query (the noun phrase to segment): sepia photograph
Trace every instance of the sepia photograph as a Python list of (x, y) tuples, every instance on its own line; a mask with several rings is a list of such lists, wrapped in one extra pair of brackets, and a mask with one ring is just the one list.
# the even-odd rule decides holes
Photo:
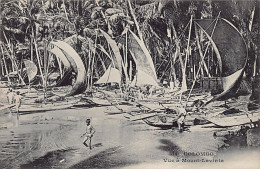
[(260, 169), (260, 49), (259, 33), (260, 25), (260, 0), (0, 0), (0, 169), (163, 169)]

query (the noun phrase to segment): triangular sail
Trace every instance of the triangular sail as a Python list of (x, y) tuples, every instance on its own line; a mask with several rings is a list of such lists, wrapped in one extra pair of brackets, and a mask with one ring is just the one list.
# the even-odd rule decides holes
[[(122, 72), (122, 57), (121, 55), (117, 44), (107, 33), (100, 29), (101, 32), (106, 39), (110, 46), (113, 52), (112, 59), (113, 65), (114, 63), (114, 68), (119, 70), (121, 76)], [(119, 85), (121, 82), (121, 77), (120, 80)]]
[(30, 83), (33, 79), (34, 79), (37, 74), (38, 69), (37, 68), (37, 67), (34, 62), (26, 59), (25, 58), (24, 62), (26, 69), (27, 75)]
[[(130, 32), (128, 40), (128, 47), (130, 51), (132, 56), (134, 59), (136, 63), (136, 67), (137, 71), (135, 81), (136, 79), (136, 82), (132, 81), (137, 85), (142, 84), (148, 84), (156, 86), (158, 86), (157, 79), (157, 77), (155, 69), (151, 56), (144, 43), (130, 30), (129, 29)], [(145, 79), (150, 79), (150, 80), (145, 82)], [(145, 75), (145, 77), (142, 77), (142, 75)], [(143, 80), (141, 81), (139, 83), (139, 80)]]
[(120, 84), (121, 80), (121, 75), (119, 71), (119, 70), (114, 68), (110, 65), (108, 69), (106, 71), (102, 76), (95, 84), (101, 84), (112, 83), (116, 83)]

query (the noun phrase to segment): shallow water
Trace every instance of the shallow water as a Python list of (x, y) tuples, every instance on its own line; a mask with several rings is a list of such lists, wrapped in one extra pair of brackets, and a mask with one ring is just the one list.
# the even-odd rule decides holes
[[(91, 109), (70, 109), (51, 112), (26, 114), (27, 115), (21, 115), (18, 121), (15, 114), (11, 116), (7, 113), (0, 114), (1, 118), (0, 123), (2, 127), (0, 130), (0, 164), (1, 168), (92, 168), (120, 168), (126, 166), (139, 166), (141, 164), (164, 163), (164, 159), (168, 159), (187, 158), (191, 159), (204, 157), (191, 156), (185, 157), (184, 153), (191, 152), (210, 152), (215, 153), (214, 156), (206, 156), (205, 159), (212, 159), (215, 155), (219, 158), (223, 158), (222, 154), (217, 154), (218, 149), (224, 143), (222, 138), (213, 138), (213, 129), (194, 130), (181, 133), (171, 130), (161, 130), (151, 127), (140, 121), (129, 121), (121, 115), (107, 115), (103, 112), (108, 110), (105, 106)], [(85, 119), (90, 117), (96, 132), (92, 140), (93, 149), (91, 150), (83, 145), (80, 136), (84, 133), (85, 127)]]

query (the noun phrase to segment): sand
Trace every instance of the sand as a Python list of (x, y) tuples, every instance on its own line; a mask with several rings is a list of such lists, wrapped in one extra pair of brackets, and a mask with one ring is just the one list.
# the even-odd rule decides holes
[[(199, 126), (192, 127), (180, 134), (177, 130), (161, 130), (147, 125), (141, 121), (130, 121), (121, 114), (109, 115), (104, 112), (117, 110), (112, 107), (96, 107), (94, 108), (79, 108), (28, 114), (20, 115), (18, 120), (15, 114), (11, 114), (7, 111), (0, 113), (0, 147), (1, 151), (0, 156), (0, 164), (1, 168), (45, 168), (143, 168), (185, 168), (190, 166), (200, 168), (211, 166), (210, 168), (216, 168), (220, 166), (224, 168), (228, 164), (232, 163), (237, 164), (237, 158), (248, 161), (255, 161), (249, 165), (253, 168), (260, 166), (254, 158), (242, 158), (241, 156), (236, 157), (231, 153), (223, 152), (219, 153), (218, 150), (224, 143), (222, 137), (214, 138), (212, 133), (220, 128), (203, 128)], [(92, 140), (93, 149), (91, 150), (83, 145), (80, 136), (84, 133), (86, 117), (91, 119), (96, 132)], [(224, 160), (224, 162), (209, 162), (214, 159), (217, 160)], [(259, 149), (254, 156), (259, 158)], [(209, 160), (203, 163), (202, 160)], [(201, 153), (201, 154), (191, 154), (193, 153)], [(248, 157), (248, 153), (244, 155)]]

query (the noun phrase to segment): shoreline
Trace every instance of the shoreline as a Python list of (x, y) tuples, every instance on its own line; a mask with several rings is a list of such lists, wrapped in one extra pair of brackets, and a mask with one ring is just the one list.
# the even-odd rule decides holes
[[(150, 166), (150, 164), (166, 166), (190, 165), (191, 163), (200, 166), (201, 162), (195, 162), (194, 160), (199, 159), (211, 160), (214, 158), (224, 160), (223, 165), (228, 163), (225, 154), (229, 154), (229, 151), (219, 151), (219, 148), (225, 144), (223, 137), (214, 138), (213, 133), (222, 129), (216, 128), (202, 128), (202, 126), (190, 126), (187, 131), (180, 133), (175, 130), (162, 130), (147, 125), (141, 121), (129, 121), (122, 115), (108, 115), (105, 113), (109, 107), (96, 107), (87, 109), (78, 108), (37, 113), (25, 114), (20, 116), (18, 125), (1, 129), (0, 136), (6, 139), (1, 139), (1, 165), (4, 168), (102, 168), (117, 168), (145, 166)], [(85, 130), (84, 118), (92, 118), (92, 124), (96, 130), (96, 132), (92, 140), (93, 150), (89, 150), (83, 145), (80, 136)], [(176, 162), (175, 159), (186, 159), (193, 162)], [(204, 154), (193, 154), (197, 152), (200, 153), (214, 153), (214, 157), (210, 155), (202, 156)], [(10, 120), (7, 114), (0, 114)], [(169, 159), (173, 162), (164, 162), (164, 159)], [(205, 162), (209, 165), (216, 165), (211, 162)], [(239, 152), (238, 147), (235, 151)]]

